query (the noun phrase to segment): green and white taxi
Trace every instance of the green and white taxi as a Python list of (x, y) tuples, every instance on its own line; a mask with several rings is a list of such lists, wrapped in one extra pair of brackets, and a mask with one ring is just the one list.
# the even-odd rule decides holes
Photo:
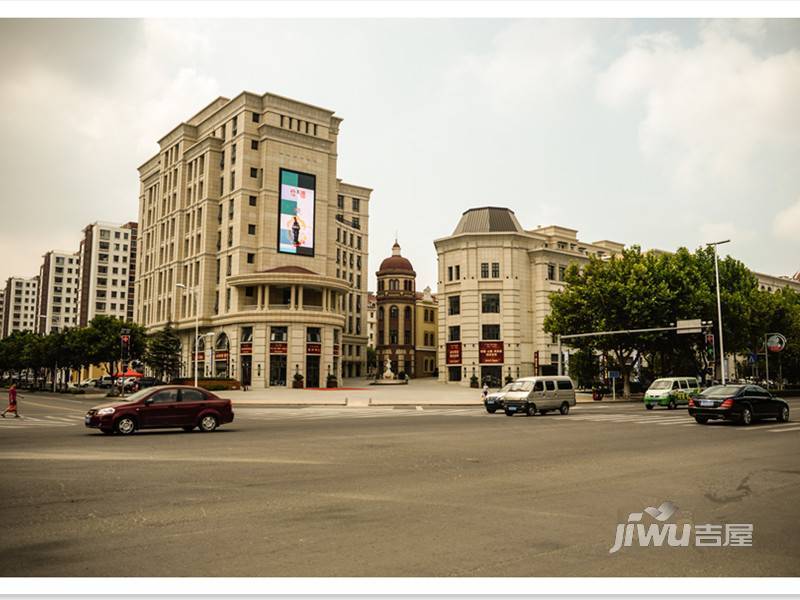
[(688, 405), (689, 397), (693, 394), (699, 393), (700, 387), (698, 380), (694, 377), (672, 377), (656, 379), (649, 387), (644, 396), (644, 400), (645, 408), (649, 410), (658, 405), (674, 409), (679, 405)]

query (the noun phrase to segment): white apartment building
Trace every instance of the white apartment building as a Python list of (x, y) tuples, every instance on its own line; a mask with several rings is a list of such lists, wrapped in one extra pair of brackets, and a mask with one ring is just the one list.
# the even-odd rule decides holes
[[(261, 95), (244, 92), (232, 99), (219, 98), (158, 140), (159, 152), (140, 167), (140, 249), (136, 293), (136, 321), (152, 332), (172, 323), (178, 329), (183, 348), (182, 375), (191, 376), (196, 367), (201, 376), (233, 377), (252, 387), (291, 386), (294, 374), (303, 376), (305, 387), (325, 387), (328, 374), (340, 378), (366, 374), (368, 236), (370, 188), (347, 184), (337, 178), (339, 119), (329, 110), (268, 93)], [(196, 321), (202, 334), (195, 340)]]
[(34, 331), (36, 324), (36, 309), (38, 282), (38, 277), (28, 278), (12, 277), (7, 279), (5, 290), (3, 321), (0, 330), (0, 337), (5, 337), (16, 331)]
[[(80, 271), (76, 279), (79, 288), (78, 307), (78, 325), (85, 326), (97, 315), (107, 315), (131, 321), (133, 319), (134, 285), (136, 266), (137, 223), (131, 222), (120, 224), (101, 222), (96, 222), (85, 227), (83, 231), (84, 236), (80, 243), (79, 257)], [(64, 283), (69, 283), (71, 278), (67, 276)]]
[(39, 272), (37, 299), (35, 331), (41, 334), (62, 331), (78, 325), (78, 295), (80, 264), (80, 258), (78, 253), (52, 250), (43, 255), (43, 262)]

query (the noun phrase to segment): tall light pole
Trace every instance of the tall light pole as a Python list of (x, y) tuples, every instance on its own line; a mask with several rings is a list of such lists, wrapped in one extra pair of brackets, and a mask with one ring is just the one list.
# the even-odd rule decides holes
[(713, 246), (714, 252), (717, 305), (718, 311), (719, 333), (721, 384), (725, 385), (726, 381), (724, 349), (723, 340), (723, 328), (721, 308), (720, 289), (719, 279), (718, 256), (717, 247), (722, 244), (729, 243), (730, 239), (705, 244), (708, 246)]
[[(198, 364), (197, 355), (199, 340), (199, 312), (195, 307), (195, 331), (194, 346), (193, 350), (194, 354), (193, 358), (194, 364), (194, 386), (198, 388)], [(188, 291), (188, 287), (183, 283), (176, 283), (176, 287), (181, 288)]]

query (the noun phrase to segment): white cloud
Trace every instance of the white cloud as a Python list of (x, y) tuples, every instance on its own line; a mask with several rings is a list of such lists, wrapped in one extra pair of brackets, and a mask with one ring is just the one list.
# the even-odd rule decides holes
[(773, 231), (776, 236), (785, 240), (796, 242), (800, 239), (800, 198), (795, 203), (778, 212), (773, 221)]
[[(522, 20), (513, 23), (496, 34), (488, 48), (482, 53), (468, 54), (455, 64), (447, 76), (447, 83), (455, 93), (447, 93), (445, 97), (468, 99), (475, 95), (487, 101), (492, 109), (506, 114), (523, 106), (532, 107), (553, 102), (562, 94), (570, 91), (590, 79), (597, 52), (597, 27), (586, 21), (546, 20)], [(455, 92), (456, 88), (464, 88), (462, 93)]]
[(639, 146), (645, 156), (673, 171), (676, 182), (685, 185), (698, 185), (706, 181), (725, 182), (738, 185), (747, 179), (749, 162), (769, 150), (798, 147), (800, 124), (800, 52), (794, 50), (762, 57), (744, 39), (759, 35), (761, 25), (712, 22), (701, 28), (699, 42), (691, 47), (684, 47), (676, 34), (666, 32), (635, 36), (625, 53), (611, 64), (598, 78), (597, 96), (610, 106), (621, 109), (644, 109), (639, 126)]

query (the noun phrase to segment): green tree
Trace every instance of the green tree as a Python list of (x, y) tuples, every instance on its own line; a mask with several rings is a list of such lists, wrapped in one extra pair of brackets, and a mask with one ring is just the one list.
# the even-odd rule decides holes
[(128, 329), (130, 337), (129, 355), (123, 358), (131, 360), (142, 358), (146, 347), (146, 334), (143, 327), (123, 320), (119, 318), (102, 315), (98, 315), (89, 323), (86, 340), (87, 346), (87, 359), (89, 364), (102, 365), (110, 375), (118, 371), (123, 359), (121, 337), (123, 329)]
[(150, 367), (158, 378), (171, 378), (180, 370), (181, 341), (170, 323), (165, 328), (149, 336), (144, 356), (144, 363)]
[[(565, 289), (551, 296), (551, 314), (545, 319), (545, 330), (552, 333), (567, 334), (663, 327), (682, 319), (699, 319), (717, 321), (716, 292), (713, 249), (702, 248), (693, 253), (683, 248), (672, 254), (651, 252), (642, 253), (639, 247), (633, 246), (611, 260), (592, 258), (581, 270), (574, 265), (567, 270)], [(629, 396), (629, 379), (633, 364), (642, 356), (663, 375), (678, 370), (685, 374), (692, 370), (699, 375), (705, 370), (702, 335), (666, 333), (629, 334), (579, 339), (569, 344), (580, 349), (595, 349), (610, 356), (610, 367), (622, 371), (625, 397)], [(755, 325), (753, 311), (758, 299), (757, 280), (742, 263), (729, 256), (719, 261), (721, 298), (726, 352), (742, 352), (752, 347)]]

